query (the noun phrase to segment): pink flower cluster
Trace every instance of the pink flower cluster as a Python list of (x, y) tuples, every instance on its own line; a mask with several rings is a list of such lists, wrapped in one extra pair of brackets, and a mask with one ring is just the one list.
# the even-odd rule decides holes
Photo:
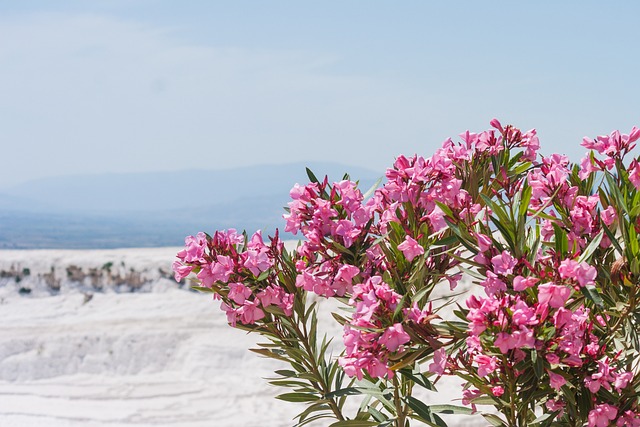
[[(609, 391), (621, 392), (633, 378), (633, 373), (622, 370), (619, 364), (612, 365), (610, 360), (603, 358), (605, 349), (600, 344), (601, 339), (593, 333), (596, 326), (588, 308), (581, 304), (567, 308), (582, 287), (594, 285), (597, 278), (597, 268), (570, 258), (558, 262), (554, 257), (538, 253), (535, 268), (523, 260), (516, 259), (507, 251), (499, 252), (487, 243), (485, 236), (478, 234), (479, 253), (474, 259), (483, 269), (486, 279), (480, 282), (487, 296), (470, 296), (466, 302), (469, 322), (467, 344), (469, 351), (460, 356), (459, 362), (464, 366), (470, 367), (491, 386), (491, 392), (495, 397), (494, 388), (500, 394), (506, 385), (501, 382), (506, 370), (512, 369), (532, 352), (545, 360), (546, 380), (556, 395), (550, 395), (547, 407), (552, 411), (560, 410), (565, 406), (563, 387), (569, 379), (582, 381), (594, 395), (602, 387)], [(595, 408), (589, 417), (589, 426), (607, 425), (601, 420), (620, 420), (617, 425), (622, 425), (639, 415), (631, 411), (618, 418), (617, 411), (612, 412), (610, 405), (603, 403)], [(506, 359), (496, 357), (495, 353), (504, 355)], [(598, 370), (592, 372), (594, 365)]]
[(403, 345), (410, 341), (409, 335), (405, 332), (401, 323), (384, 324), (390, 319), (400, 300), (401, 296), (392, 290), (387, 283), (383, 282), (381, 276), (373, 276), (362, 283), (354, 286), (350, 304), (354, 306), (355, 310), (350, 323), (345, 324), (343, 338), (347, 354), (338, 361), (347, 375), (362, 379), (365, 370), (372, 378), (393, 377), (394, 373), (388, 366), (388, 353), (402, 352)]
[[(495, 200), (503, 201), (512, 200), (514, 191), (521, 193), (529, 185), (531, 192), (527, 216), (534, 215), (532, 223), (539, 224), (543, 240), (551, 243), (519, 258), (510, 250), (498, 250), (488, 236), (496, 227), (493, 222), (505, 219), (498, 216), (476, 216), (474, 220), (463, 217), (453, 218), (456, 225), (465, 227), (479, 249), (472, 259), (485, 279), (479, 281), (487, 297), (473, 296), (466, 300), (468, 325), (467, 352), (459, 354), (455, 363), (470, 370), (485, 382), (486, 388), (466, 390), (465, 402), (470, 403), (475, 398), (486, 393), (497, 397), (503, 393), (508, 372), (513, 372), (517, 377), (523, 374), (517, 367), (533, 357), (542, 358), (544, 368), (541, 378), (550, 390), (546, 406), (549, 411), (562, 411), (566, 403), (564, 385), (579, 382), (593, 395), (593, 407), (588, 417), (588, 426), (640, 425), (640, 412), (635, 401), (631, 410), (619, 411), (611, 399), (623, 399), (624, 389), (634, 380), (634, 374), (624, 369), (624, 361), (608, 357), (606, 321), (601, 315), (597, 316), (581, 302), (583, 288), (596, 289), (598, 277), (596, 266), (576, 260), (585, 248), (600, 234), (600, 248), (609, 248), (611, 243), (601, 227), (609, 227), (617, 221), (618, 214), (613, 206), (602, 207), (601, 195), (587, 195), (575, 180), (575, 175), (566, 156), (552, 155), (537, 162), (533, 159), (525, 180), (496, 177)], [(592, 172), (610, 169), (630, 151), (640, 137), (640, 131), (635, 127), (628, 136), (616, 132), (593, 141), (585, 138), (585, 146), (606, 156), (605, 161), (596, 160), (592, 154), (579, 172), (580, 179), (587, 179)], [(628, 169), (629, 180), (636, 189), (640, 189), (640, 168), (634, 159)], [(558, 252), (554, 243), (559, 231), (567, 237), (568, 247), (564, 253)], [(545, 212), (541, 219), (536, 212)], [(609, 394), (598, 393), (602, 389)]]
[(232, 229), (226, 231), (218, 231), (211, 237), (199, 232), (196, 236), (188, 236), (185, 240), (185, 248), (178, 253), (173, 265), (176, 281), (180, 281), (194, 272), (202, 287), (214, 289), (214, 298), (222, 299), (221, 308), (226, 314), (229, 323), (234, 326), (239, 322), (246, 325), (255, 323), (265, 318), (264, 308), (273, 305), (280, 308), (288, 315), (292, 314), (294, 295), (286, 292), (278, 283), (275, 273), (269, 274), (264, 278), (258, 278), (265, 272), (269, 272), (281, 255), (283, 246), (276, 235), (269, 246), (265, 244), (259, 231), (254, 234), (249, 241), (245, 243), (245, 237)]

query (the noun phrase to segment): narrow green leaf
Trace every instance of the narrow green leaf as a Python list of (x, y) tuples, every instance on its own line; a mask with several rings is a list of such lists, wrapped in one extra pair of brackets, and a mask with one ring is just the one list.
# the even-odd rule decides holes
[(338, 397), (350, 395), (358, 395), (363, 394), (362, 389), (355, 387), (347, 387), (349, 388), (339, 389), (341, 390), (336, 390), (325, 395), (325, 398), (330, 399), (336, 397)]
[(321, 399), (319, 396), (309, 393), (286, 393), (276, 396), (277, 399), (289, 402), (314, 402)]
[(492, 426), (501, 427), (506, 427), (507, 425), (506, 423), (497, 416), (493, 414), (482, 414), (482, 415)]
[(313, 183), (317, 183), (319, 184), (320, 182), (312, 171), (307, 167), (306, 170), (307, 175), (311, 182)]
[(427, 421), (431, 422), (435, 422), (432, 412), (426, 404), (412, 396), (406, 396), (406, 402), (417, 415)]
[(291, 361), (290, 360), (283, 356), (273, 351), (266, 349), (251, 349), (249, 350), (253, 352), (269, 358), (271, 358), (283, 361), (288, 363)]
[(538, 357), (537, 351), (535, 349), (531, 351), (532, 362), (533, 362), (534, 373), (537, 379), (541, 379), (543, 375), (544, 371), (544, 362), (542, 357)]
[(215, 290), (211, 288), (204, 287), (198, 286), (191, 286), (190, 288), (197, 291), (207, 293), (215, 293)]
[(448, 404), (444, 404), (442, 405), (433, 405), (429, 407), (433, 413), (450, 414), (459, 414), (470, 415), (475, 412), (471, 408), (454, 405)]
[(554, 222), (553, 225), (555, 236), (555, 246), (556, 252), (562, 256), (566, 255), (568, 251), (568, 240), (566, 232), (559, 227), (558, 224)]
[(578, 259), (578, 262), (588, 261), (591, 256), (595, 250), (599, 247), (601, 241), (604, 235), (604, 231), (600, 231), (596, 236), (585, 249), (581, 255)]
[(521, 200), (518, 209), (518, 214), (520, 218), (526, 219), (530, 201), (532, 196), (532, 188), (525, 180), (524, 184), (524, 189), (522, 192)]
[(556, 412), (547, 413), (543, 414), (537, 418), (532, 422), (532, 426), (537, 427), (535, 426), (545, 427), (550, 425), (553, 421), (560, 411), (554, 411)]
[(599, 307), (604, 309), (604, 303), (601, 297), (593, 285), (588, 285), (581, 288), (581, 291), (586, 298), (593, 303)]
[(368, 427), (377, 426), (378, 422), (377, 421), (355, 420), (345, 420), (343, 421), (339, 421), (330, 425), (329, 427)]
[(601, 225), (602, 229), (605, 233), (621, 257), (624, 253), (624, 251), (620, 245), (617, 238), (614, 235), (605, 224), (604, 224), (601, 219)]
[(363, 199), (365, 200), (372, 196), (375, 191), (383, 180), (383, 177), (380, 177), (363, 195)]
[(293, 377), (297, 377), (297, 373), (291, 370), (276, 370), (275, 373), (284, 377), (289, 377), (287, 378)]

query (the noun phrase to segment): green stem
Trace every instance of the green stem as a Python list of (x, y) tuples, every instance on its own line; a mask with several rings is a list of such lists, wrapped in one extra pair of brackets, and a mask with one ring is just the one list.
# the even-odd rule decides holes
[(396, 374), (393, 378), (394, 394), (394, 401), (397, 417), (396, 422), (396, 427), (405, 427), (406, 417), (405, 410), (403, 409), (399, 391), (398, 377)]
[(516, 414), (516, 405), (515, 407), (517, 397), (516, 393), (515, 378), (506, 358), (503, 355), (503, 366), (505, 366), (506, 384), (508, 388), (509, 396), (509, 410), (507, 416), (507, 420), (509, 424), (509, 427), (518, 427), (518, 424)]
[[(310, 382), (315, 389), (321, 392), (324, 397), (331, 392), (331, 387), (325, 381), (316, 362), (315, 346), (310, 345), (306, 323), (302, 321), (303, 331), (301, 331), (298, 325), (298, 322), (291, 322), (298, 336), (299, 340), (302, 344), (309, 358), (308, 360), (304, 360), (306, 366), (318, 381), (309, 380)], [(345, 419), (339, 407), (334, 398), (328, 398), (327, 402), (337, 419), (343, 422)]]

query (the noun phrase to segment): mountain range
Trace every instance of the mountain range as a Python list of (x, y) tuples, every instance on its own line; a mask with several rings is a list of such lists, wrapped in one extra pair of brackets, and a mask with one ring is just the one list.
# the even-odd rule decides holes
[(61, 248), (76, 249), (134, 247), (181, 246), (185, 236), (202, 230), (211, 233), (217, 229), (234, 228), (251, 232), (260, 228), (267, 234), (285, 226), (281, 216), (289, 199), (289, 191), (295, 183), (305, 184), (310, 181), (305, 170), (308, 166), (320, 179), (328, 174), (330, 181), (340, 180), (347, 171), (351, 179), (359, 181), (363, 192), (369, 189), (385, 173), (334, 163), (317, 162), (254, 166), (224, 170), (198, 170), (144, 173), (73, 175), (34, 180), (0, 190), (0, 248), (12, 249)]

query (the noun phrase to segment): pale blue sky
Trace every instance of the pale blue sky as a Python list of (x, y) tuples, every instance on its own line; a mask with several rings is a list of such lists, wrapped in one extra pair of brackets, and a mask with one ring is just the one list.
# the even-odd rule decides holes
[(505, 1), (430, 2), (424, 1), (155, 1), (0, 1), (0, 139), (1, 149), (0, 188), (35, 178), (69, 174), (227, 168), (251, 164), (314, 160), (332, 160), (382, 171), (400, 154), (429, 156), (444, 139), (467, 130), (484, 130), (493, 116), (526, 129), (537, 127), (544, 152), (560, 151), (578, 161), (584, 151), (579, 145), (581, 138), (640, 125), (640, 53), (639, 6), (638, 2), (552, 1), (521, 2)]

